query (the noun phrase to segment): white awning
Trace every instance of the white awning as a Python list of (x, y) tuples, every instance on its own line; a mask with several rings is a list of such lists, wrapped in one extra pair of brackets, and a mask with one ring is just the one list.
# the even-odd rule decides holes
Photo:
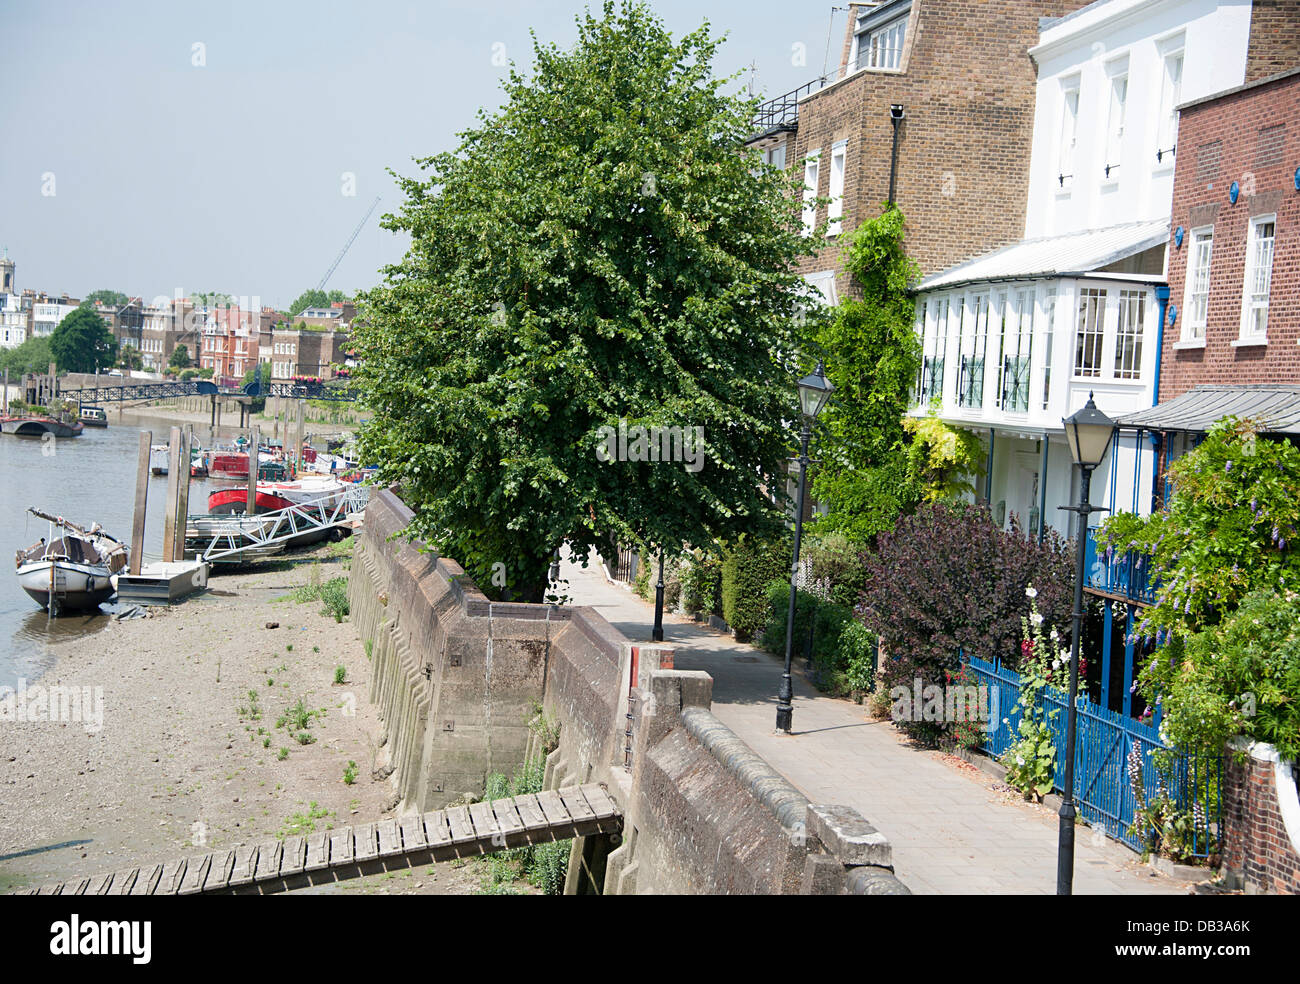
[(1053, 276), (1060, 277), (1090, 273), (1166, 242), (1169, 236), (1169, 222), (1163, 219), (1125, 224), (1060, 236), (1028, 239), (969, 260), (923, 279), (916, 290), (921, 292), (984, 281), (1026, 279)]

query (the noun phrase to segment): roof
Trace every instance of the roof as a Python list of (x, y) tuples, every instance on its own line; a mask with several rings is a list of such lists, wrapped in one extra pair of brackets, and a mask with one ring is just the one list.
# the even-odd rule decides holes
[(1118, 225), (1059, 236), (1027, 239), (964, 262), (923, 279), (916, 289), (923, 291), (987, 280), (1006, 280), (1087, 274), (1168, 241), (1170, 223), (1164, 218)]
[(1201, 385), (1180, 396), (1147, 409), (1121, 417), (1118, 421), (1122, 426), (1167, 431), (1205, 432), (1216, 422), (1228, 416), (1259, 421), (1266, 432), (1300, 434), (1300, 386), (1252, 385)]
[(1218, 101), (1240, 93), (1259, 88), (1300, 75), (1300, 66), (1286, 71), (1207, 95), (1181, 104), (1177, 107), (1180, 112), (1205, 104)]

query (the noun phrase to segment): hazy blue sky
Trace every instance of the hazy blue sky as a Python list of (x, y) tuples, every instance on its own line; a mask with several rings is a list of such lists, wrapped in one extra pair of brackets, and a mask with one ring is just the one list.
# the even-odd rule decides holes
[[(378, 226), (379, 214), (398, 206), (397, 191), (385, 168), (413, 174), (411, 158), (451, 149), (480, 106), (497, 107), (505, 68), (493, 63), (495, 51), (528, 66), (531, 27), (543, 42), (571, 43), (582, 0), (531, 2), (233, 2), (0, 2), (6, 91), (0, 101), (0, 244), (16, 262), (18, 286), (82, 296), (99, 287), (145, 296), (216, 289), (282, 307), (321, 278), (376, 195), (384, 199), (327, 285), (349, 291), (375, 282), (377, 269), (400, 256), (400, 242)], [(677, 35), (706, 20), (729, 38), (717, 67), (724, 74), (754, 64), (757, 89), (775, 96), (821, 74), (833, 4), (765, 0), (655, 0), (653, 7)], [(845, 14), (836, 11), (830, 59), (837, 62)], [(355, 197), (343, 195), (343, 173), (355, 174)], [(795, 44), (806, 45), (806, 64), (797, 64)]]

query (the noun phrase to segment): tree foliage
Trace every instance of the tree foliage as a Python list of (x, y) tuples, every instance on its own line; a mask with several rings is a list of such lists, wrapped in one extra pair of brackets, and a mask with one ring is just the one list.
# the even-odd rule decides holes
[(102, 289), (91, 292), (83, 301), (81, 305), (93, 308), (96, 302), (115, 307), (127, 304), (130, 299), (127, 295), (118, 291)]
[[(760, 489), (782, 487), (774, 469), (788, 453), (787, 421), (795, 404), (801, 280), (793, 271), (795, 258), (810, 251), (792, 204), (794, 180), (741, 151), (751, 125), (752, 103), (727, 95), (709, 68), (719, 46), (706, 25), (676, 41), (643, 3), (606, 4), (601, 18), (586, 13), (568, 50), (535, 42), (532, 78), (512, 70), (505, 84), (506, 106), (463, 134), (459, 150), (419, 161), (425, 176), (400, 179), (407, 201), (384, 227), (411, 234), (411, 250), (363, 300), (364, 323), (357, 328), (358, 382), (373, 417), (362, 436), (363, 458), (380, 462), (382, 481), (399, 482), (416, 517), (409, 531), (461, 562), (486, 591), (504, 566), (503, 596), (539, 598), (553, 552), (567, 538), (578, 556), (612, 539), (654, 545), (706, 544), (775, 529), (783, 514)], [(689, 471), (681, 462), (604, 460), (610, 429), (625, 426), (702, 428), (702, 469)]]
[(66, 316), (58, 325), (50, 336), (49, 347), (57, 366), (61, 371), (90, 373), (113, 366), (116, 362), (118, 343), (99, 314), (85, 308), (79, 308)]
[(1300, 551), (1296, 533), (1300, 523), (1300, 450), (1288, 440), (1264, 437), (1256, 423), (1228, 418), (1214, 425), (1202, 443), (1170, 465), (1169, 476), (1174, 491), (1166, 509), (1145, 518), (1123, 513), (1104, 522), (1098, 541), (1100, 548), (1121, 554), (1131, 549), (1150, 556), (1148, 576), (1156, 586), (1156, 603), (1144, 610), (1138, 633), (1161, 640), (1197, 631), (1229, 615), (1247, 594), (1262, 587), (1278, 592), (1300, 590)]
[(291, 318), (310, 308), (327, 308), (334, 302), (343, 302), (350, 299), (342, 290), (333, 289), (327, 292), (322, 289), (309, 289), (300, 294), (291, 305), (288, 312)]
[(49, 364), (55, 360), (50, 349), (50, 339), (44, 336), (28, 337), (23, 343), (12, 349), (0, 349), (0, 373), (8, 370), (12, 379), (28, 373), (43, 373), (48, 371)]
[(187, 345), (182, 343), (175, 346), (168, 362), (169, 367), (177, 369), (184, 369), (189, 367), (191, 362)]

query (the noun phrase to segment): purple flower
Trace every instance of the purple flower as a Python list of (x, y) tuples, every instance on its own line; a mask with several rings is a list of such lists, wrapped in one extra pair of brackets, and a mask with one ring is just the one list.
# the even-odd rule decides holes
[(1232, 462), (1228, 461), (1225, 466), (1225, 474), (1231, 471), (1232, 466)]
[(1135, 680), (1134, 681), (1130, 688), (1130, 693), (1132, 694), (1136, 693), (1138, 682), (1139, 681)]

